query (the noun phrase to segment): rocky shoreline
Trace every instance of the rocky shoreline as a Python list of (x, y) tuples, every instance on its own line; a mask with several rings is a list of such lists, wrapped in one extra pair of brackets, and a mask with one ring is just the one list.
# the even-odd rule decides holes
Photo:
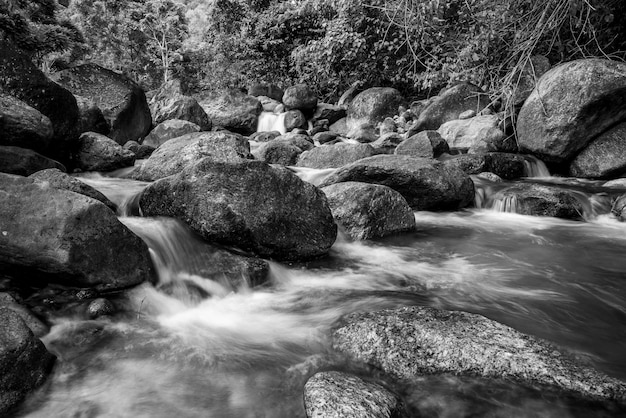
[[(196, 98), (184, 94), (175, 81), (148, 95), (122, 75), (89, 63), (57, 72), (51, 80), (9, 43), (0, 41), (0, 321), (3, 331), (0, 340), (0, 415), (12, 411), (35, 388), (43, 384), (55, 360), (38, 339), (47, 333), (47, 315), (63, 300), (82, 311), (85, 318), (115, 315), (115, 307), (106, 296), (145, 283), (159, 284), (149, 246), (118, 218), (120, 207), (72, 174), (129, 169), (126, 178), (150, 182), (134, 203), (141, 216), (175, 218), (217, 250), (213, 264), (233, 282), (265, 283), (269, 260), (299, 262), (326, 256), (340, 230), (353, 240), (374, 239), (416, 230), (413, 210), (455, 211), (474, 206), (477, 198), (473, 175), (491, 182), (527, 177), (527, 164), (537, 158), (545, 160), (554, 170), (580, 178), (610, 180), (626, 175), (626, 64), (596, 59), (569, 62), (550, 69), (517, 98), (519, 109), (505, 109), (472, 84), (460, 83), (427, 100), (408, 103), (399, 91), (381, 87), (349, 92), (336, 104), (319, 103), (310, 86), (251, 86), (247, 94), (237, 91)], [(466, 378), (499, 379), (530, 387), (546, 387), (585, 399), (626, 406), (626, 384), (594, 370), (549, 343), (475, 314), (422, 307), (352, 314), (335, 324), (331, 337), (334, 349), (395, 379), (408, 381), (431, 375), (451, 375)], [(401, 397), (381, 384), (344, 373), (322, 370), (304, 384), (304, 402), (308, 416), (409, 417)], [(573, 193), (545, 185), (517, 184), (499, 192), (516, 203), (519, 213), (582, 220), (583, 209)], [(626, 195), (616, 188), (611, 207), (616, 218), (626, 217)], [(298, 177), (297, 170), (326, 170), (313, 184)], [(38, 304), (41, 293), (50, 294), (50, 305)]]

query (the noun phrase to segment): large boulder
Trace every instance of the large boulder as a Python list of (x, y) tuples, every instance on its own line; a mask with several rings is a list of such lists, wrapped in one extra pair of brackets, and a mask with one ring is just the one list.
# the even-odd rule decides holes
[(152, 119), (144, 91), (139, 86), (126, 76), (93, 64), (84, 64), (57, 72), (54, 76), (55, 80), (74, 94), (93, 100), (98, 108), (100, 108), (110, 127), (109, 137), (121, 145), (130, 140), (141, 140), (146, 136), (152, 126)]
[(355, 144), (339, 142), (334, 144), (316, 147), (304, 152), (300, 155), (296, 165), (299, 167), (304, 167), (320, 169), (327, 168), (337, 168), (352, 163), (361, 159), (375, 155), (376, 151), (369, 144)]
[(264, 96), (278, 102), (282, 100), (284, 93), (283, 89), (276, 85), (271, 83), (254, 83), (249, 86), (248, 90), (248, 94), (255, 97)]
[(474, 184), (467, 174), (455, 167), (445, 165), (435, 160), (398, 155), (377, 155), (354, 162), (338, 169), (324, 180), (320, 187), (342, 182), (351, 181), (379, 184), (389, 187), (399, 192), (413, 209), (420, 210), (456, 210), (466, 207), (472, 203), (474, 198)]
[(439, 127), (438, 131), (448, 144), (450, 148), (459, 149), (481, 149), (485, 151), (498, 151), (503, 149), (503, 142), (506, 137), (505, 133), (499, 128), (499, 118), (495, 115), (484, 115), (466, 119), (457, 119), (446, 122)]
[(310, 115), (314, 113), (317, 107), (318, 101), (316, 93), (306, 84), (297, 84), (286, 89), (281, 100), (285, 106), (286, 110), (300, 110), (306, 115)]
[(33, 148), (37, 152), (66, 164), (70, 161), (70, 157), (75, 148), (78, 138), (77, 126), (79, 119), (79, 112), (76, 100), (70, 92), (47, 78), (33, 63), (30, 57), (19, 51), (11, 44), (5, 41), (0, 41), (0, 91), (19, 99), (45, 116), (51, 121), (54, 134), (51, 142), (41, 143), (41, 147)]
[(55, 188), (72, 191), (100, 201), (108, 207), (114, 212), (116, 211), (116, 205), (100, 192), (77, 178), (71, 176), (55, 168), (50, 168), (39, 171), (29, 176), (29, 177), (38, 181), (46, 183)]
[(374, 87), (366, 90), (358, 94), (352, 101), (348, 107), (347, 114), (347, 124), (349, 129), (353, 129), (359, 126), (366, 124), (374, 126), (386, 118), (397, 114), (399, 106), (403, 104), (405, 100), (401, 93), (396, 89), (384, 87)]
[(169, 119), (171, 120), (166, 120), (158, 124), (148, 135), (144, 140), (142, 144), (157, 148), (167, 141), (190, 133), (200, 132), (202, 129), (196, 124), (186, 120), (176, 119)]
[(534, 216), (547, 216), (575, 220), (582, 220), (584, 210), (583, 205), (573, 192), (554, 186), (524, 183), (515, 185), (504, 189), (500, 191), (493, 197), (494, 205), (505, 211)]
[(409, 137), (423, 130), (437, 130), (444, 123), (452, 120), (459, 119), (459, 115), (468, 110), (473, 110), (478, 113), (489, 105), (490, 101), (488, 95), (483, 92), (481, 88), (469, 83), (460, 83), (444, 90), (427, 105), (420, 113), (416, 122), (409, 130)]
[(54, 168), (58, 169), (65, 172), (66, 168), (60, 163), (44, 156), (32, 150), (18, 147), (8, 146), (0, 146), (0, 172), (24, 176), (28, 176), (43, 169)]
[(132, 286), (153, 278), (153, 268), (148, 248), (144, 242), (121, 224), (114, 213), (99, 201), (70, 191), (57, 189), (46, 183), (27, 178), (1, 174), (0, 179), (0, 192), (4, 197), (0, 202), (0, 275), (22, 282), (52, 282), (67, 286), (94, 287), (101, 289), (114, 289)]
[(329, 125), (333, 124), (339, 120), (347, 116), (346, 108), (326, 103), (318, 103), (317, 107), (312, 118), (313, 123), (314, 122), (322, 120), (327, 120)]
[(403, 416), (402, 404), (397, 396), (379, 384), (368, 382), (358, 377), (337, 371), (319, 372), (308, 380), (304, 387), (304, 401), (307, 418), (344, 418), (348, 417), (371, 418), (389, 418)]
[(551, 69), (540, 78), (536, 87), (523, 105), (517, 120), (517, 134), (519, 145), (521, 150), (535, 155), (548, 162), (562, 163), (571, 161), (579, 151), (600, 134), (617, 123), (626, 120), (626, 63), (602, 59), (583, 59), (565, 63)]
[(200, 130), (207, 131), (211, 130), (212, 126), (212, 121), (199, 103), (192, 97), (182, 95), (171, 97), (168, 96), (164, 97), (158, 94), (150, 101), (150, 107), (153, 119), (155, 124), (161, 124), (166, 121), (173, 120), (184, 120), (192, 123), (200, 127)]
[(48, 118), (35, 109), (18, 99), (3, 93), (0, 90), (0, 133), (1, 131), (0, 142), (0, 146), (14, 146), (36, 150), (45, 150), (51, 146), (54, 132), (52, 124)]
[(359, 240), (371, 239), (413, 230), (415, 229), (415, 219), (411, 208), (401, 194), (388, 187), (375, 184), (352, 182), (342, 182), (325, 187), (321, 190), (326, 194), (333, 216), (337, 222), (347, 233), (352, 239)]
[(167, 141), (154, 151), (151, 156), (140, 165), (130, 176), (136, 180), (152, 181), (178, 173), (188, 166), (204, 158), (208, 157), (217, 161), (235, 162), (241, 159), (252, 159), (248, 141), (240, 135), (224, 131), (215, 131), (213, 132), (204, 132), (192, 133)]
[(259, 100), (254, 97), (233, 89), (228, 91), (213, 94), (205, 99), (201, 100), (200, 104), (214, 125), (219, 126), (231, 131), (245, 135), (249, 135), (257, 131), (258, 119), (262, 111), (262, 106)]
[(395, 310), (351, 314), (341, 320), (332, 333), (333, 347), (359, 360), (375, 366), (394, 376), (404, 379), (416, 379), (425, 374), (449, 374), (509, 380), (531, 386), (540, 385), (553, 387), (594, 399), (605, 399), (626, 402), (626, 384), (579, 363), (574, 358), (547, 342), (519, 332), (511, 328), (477, 314), (442, 310), (426, 307), (408, 307)]
[(526, 160), (523, 155), (515, 154), (493, 152), (491, 153), (457, 155), (445, 161), (445, 165), (457, 167), (467, 174), (473, 175), (485, 172), (490, 172), (504, 179), (511, 180), (526, 176)]
[(109, 137), (93, 132), (86, 132), (81, 135), (76, 157), (76, 164), (78, 168), (84, 171), (104, 171), (102, 172), (113, 171), (122, 168), (133, 166), (136, 157), (132, 151), (125, 149), (119, 144)]
[(309, 140), (308, 136), (300, 134), (286, 134), (278, 137), (273, 140), (261, 144), (257, 149), (252, 152), (256, 159), (272, 164), (278, 164), (287, 166), (291, 166), (295, 165), (300, 155), (304, 152), (314, 148), (314, 144)]
[(570, 165), (569, 170), (571, 175), (575, 177), (592, 178), (596, 179), (617, 177), (626, 172), (626, 122), (623, 122), (601, 134), (584, 148), (574, 159)]
[(259, 255), (285, 260), (310, 258), (326, 254), (336, 238), (336, 229), (328, 203), (323, 193), (314, 186), (301, 180), (289, 170), (270, 166), (264, 162), (244, 160), (232, 163), (216, 161), (206, 158), (175, 175), (162, 179), (148, 186), (140, 197), (141, 212), (147, 216), (168, 216), (183, 220), (193, 230), (209, 241), (234, 246), (253, 251)]
[(31, 331), (18, 314), (3, 306), (0, 310), (0, 368), (2, 372), (0, 376), (0, 415), (5, 416), (26, 397), (29, 392), (43, 384), (51, 371), (55, 360), (54, 356), (47, 351), (44, 345)]
[(406, 155), (414, 157), (427, 158), (439, 158), (443, 153), (448, 153), (450, 149), (448, 144), (437, 131), (426, 130), (428, 131), (422, 131), (404, 140), (395, 148), (394, 153), (398, 155)]

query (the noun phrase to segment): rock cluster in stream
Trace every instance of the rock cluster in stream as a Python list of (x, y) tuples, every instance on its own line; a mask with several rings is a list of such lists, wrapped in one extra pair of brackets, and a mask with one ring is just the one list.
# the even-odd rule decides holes
[[(268, 263), (263, 258), (300, 262), (328, 254), (340, 228), (352, 240), (366, 240), (415, 231), (414, 210), (455, 211), (475, 205), (475, 187), (471, 176), (480, 175), (481, 181), (514, 180), (526, 175), (529, 158), (519, 150), (547, 160), (563, 171), (582, 177), (606, 179), (626, 174), (626, 101), (626, 64), (605, 60), (580, 60), (555, 67), (539, 79), (537, 88), (528, 76), (514, 98), (522, 106), (515, 127), (516, 111), (497, 108), (480, 88), (466, 82), (451, 86), (430, 99), (409, 103), (398, 90), (386, 87), (352, 88), (335, 104), (321, 103), (310, 86), (302, 84), (285, 88), (261, 84), (249, 87), (249, 95), (237, 90), (190, 97), (175, 80), (150, 95), (150, 103), (140, 87), (122, 75), (90, 63), (56, 72), (53, 82), (9, 42), (0, 41), (0, 288), (12, 292), (1, 305), (0, 376), (0, 414), (9, 411), (44, 380), (54, 360), (39, 340), (47, 325), (33, 320), (19, 295), (54, 288), (84, 302), (84, 317), (116, 316), (116, 307), (100, 294), (157, 280), (147, 245), (115, 216), (116, 204), (67, 173), (130, 168), (128, 178), (152, 183), (129, 205), (131, 214), (174, 217), (215, 248), (214, 255), (201, 270), (207, 276), (228, 276), (234, 290), (243, 283), (260, 284), (267, 279)], [(419, 308), (350, 315), (333, 331), (334, 347), (395, 376), (410, 379), (423, 374), (446, 373), (513, 380), (519, 383), (549, 385), (587, 397), (624, 401), (624, 384), (580, 365), (546, 343), (476, 315)], [(305, 397), (308, 416), (346, 416), (401, 416), (401, 400), (381, 385), (331, 371), (317, 375), (306, 384)], [(574, 193), (546, 186), (519, 184), (499, 192), (525, 214), (579, 219), (582, 211)], [(329, 170), (308, 183), (295, 174), (314, 169)], [(612, 207), (617, 218), (626, 218), (624, 195)], [(156, 283), (164, 291), (176, 295), (176, 285)], [(269, 119), (276, 121), (268, 131), (256, 131)], [(198, 291), (198, 300), (210, 296)], [(626, 191), (624, 185), (610, 191)]]

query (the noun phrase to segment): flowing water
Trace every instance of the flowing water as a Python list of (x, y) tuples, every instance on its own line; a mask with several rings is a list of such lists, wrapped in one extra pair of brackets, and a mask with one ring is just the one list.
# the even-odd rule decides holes
[[(299, 265), (271, 264), (270, 283), (257, 288), (199, 275), (197, 266), (210, 249), (176, 220), (132, 217), (135, 197), (147, 184), (91, 174), (80, 178), (98, 189), (120, 206), (121, 221), (147, 242), (159, 271), (159, 283), (143, 285), (113, 300), (121, 312), (111, 320), (86, 320), (79, 315), (59, 316), (43, 342), (60, 358), (47, 385), (30, 398), (17, 416), (39, 417), (303, 417), (302, 385), (317, 368), (345, 370), (385, 381), (377, 371), (353, 364), (332, 350), (328, 336), (331, 324), (344, 314), (357, 311), (421, 305), (479, 313), (529, 334), (547, 339), (611, 376), (626, 380), (626, 225), (614, 220), (603, 205), (591, 203), (587, 223), (527, 216), (511, 213), (514, 202), (495, 204), (498, 189), (508, 185), (475, 179), (484, 203), (476, 209), (453, 213), (416, 212), (417, 231), (376, 241), (352, 242), (341, 235), (326, 258)], [(505, 382), (444, 376), (427, 376), (412, 383), (385, 382), (402, 395), (417, 416), (460, 417), (466, 416), (561, 417), (626, 416), (610, 406), (592, 404)], [(597, 182), (582, 182), (569, 179), (543, 178), (521, 180), (550, 182), (577, 191), (590, 202), (602, 200), (610, 194)], [(329, 173), (295, 169), (302, 176), (313, 181)], [(173, 283), (179, 291), (170, 291)]]

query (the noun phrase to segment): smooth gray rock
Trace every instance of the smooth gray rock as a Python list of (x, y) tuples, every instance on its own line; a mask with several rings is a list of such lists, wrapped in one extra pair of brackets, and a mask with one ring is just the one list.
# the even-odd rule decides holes
[(508, 180), (517, 179), (526, 175), (525, 160), (524, 156), (518, 154), (502, 153), (495, 153), (471, 154), (457, 155), (445, 161), (445, 165), (457, 167), (466, 173), (471, 175), (486, 172), (490, 172)]
[(217, 161), (229, 161), (234, 162), (239, 160), (252, 158), (248, 141), (240, 135), (226, 131), (196, 132), (167, 141), (154, 151), (151, 156), (133, 171), (130, 176), (135, 179), (145, 181), (152, 181), (178, 173), (188, 166), (204, 158), (211, 158)]
[(375, 127), (377, 123), (382, 122), (385, 118), (397, 115), (399, 106), (403, 104), (405, 100), (401, 93), (396, 89), (385, 87), (374, 87), (363, 91), (355, 96), (348, 107), (347, 114), (347, 125), (350, 130), (365, 123)]
[(106, 136), (92, 132), (87, 132), (80, 135), (76, 159), (76, 163), (77, 167), (84, 171), (101, 171), (105, 172), (112, 171), (122, 168), (133, 166), (136, 156), (132, 151), (125, 149), (114, 140)]
[(413, 211), (401, 194), (388, 187), (375, 184), (352, 182), (342, 182), (325, 187), (321, 190), (326, 194), (334, 218), (344, 229), (352, 239), (363, 240), (383, 237), (388, 235), (415, 230), (415, 219)]
[(192, 97), (181, 95), (168, 96), (167, 91), (160, 91), (150, 102), (150, 108), (155, 124), (159, 125), (170, 120), (185, 120), (198, 126), (201, 131), (210, 131), (212, 127), (212, 121), (197, 100)]
[(118, 289), (136, 285), (154, 277), (153, 265), (146, 244), (123, 225), (112, 211), (99, 201), (70, 191), (57, 189), (49, 185), (30, 178), (0, 174), (0, 192), (4, 197), (0, 202), (0, 271), (2, 275), (24, 283), (39, 281), (55, 283), (67, 286), (94, 287), (101, 289)]
[(395, 154), (400, 155), (406, 155), (414, 157), (427, 158), (437, 158), (443, 154), (450, 151), (448, 143), (445, 141), (437, 131), (427, 130), (418, 133), (406, 139), (399, 144), (394, 151)]
[(426, 374), (450, 374), (510, 380), (528, 385), (546, 385), (594, 399), (604, 399), (626, 403), (626, 384), (579, 363), (575, 359), (544, 340), (527, 335), (477, 314), (442, 310), (426, 307), (407, 307), (402, 309), (352, 314), (343, 318), (331, 333), (334, 348), (359, 360), (380, 368), (390, 374), (402, 379), (414, 379)]
[(168, 216), (182, 220), (194, 231), (210, 242), (232, 245), (252, 251), (261, 256), (287, 260), (312, 258), (325, 254), (336, 240), (336, 229), (327, 200), (323, 193), (314, 186), (301, 180), (288, 169), (276, 168), (260, 161), (243, 160), (229, 163), (205, 158), (176, 175), (159, 180), (148, 186), (140, 197), (140, 206), (145, 216)]
[(180, 137), (187, 134), (201, 131), (201, 127), (196, 124), (185, 120), (177, 119), (169, 119), (158, 124), (148, 135), (143, 142), (144, 145), (149, 145), (155, 148), (157, 148), (167, 141), (174, 138)]
[(214, 126), (222, 127), (230, 131), (245, 135), (250, 135), (257, 131), (258, 118), (262, 111), (262, 105), (256, 98), (243, 93), (237, 90), (230, 90), (228, 91), (215, 93), (204, 99), (200, 100), (200, 104), (212, 122)]
[(263, 143), (255, 150), (252, 153), (256, 159), (272, 164), (278, 164), (287, 166), (291, 166), (295, 165), (299, 156), (305, 151), (310, 150), (315, 147), (307, 135), (291, 133), (280, 136), (268, 142)]
[(500, 191), (494, 196), (494, 200), (500, 202), (504, 207), (508, 208), (506, 211), (527, 215), (536, 216), (547, 216), (575, 220), (582, 220), (584, 209), (582, 204), (575, 196), (573, 192), (554, 186), (526, 183), (522, 183), (504, 189)]
[(0, 414), (4, 415), (8, 413), (24, 399), (27, 394), (44, 383), (51, 370), (55, 360), (54, 356), (47, 351), (44, 345), (31, 331), (18, 314), (7, 308), (0, 307), (0, 371)]
[(571, 176), (584, 178), (603, 179), (616, 177), (626, 172), (626, 121), (604, 132), (586, 146), (575, 158), (570, 165), (569, 171)]
[(54, 80), (76, 95), (91, 99), (101, 110), (110, 127), (109, 137), (122, 146), (127, 140), (135, 140), (139, 141), (146, 136), (152, 126), (152, 118), (144, 91), (128, 77), (92, 63), (72, 67), (58, 72), (54, 74)]
[(455, 167), (449, 166), (435, 160), (398, 155), (377, 155), (354, 162), (338, 169), (323, 181), (320, 187), (348, 181), (353, 181), (377, 184), (387, 186), (399, 192), (407, 201), (412, 208), (418, 210), (456, 210), (466, 207), (472, 203), (474, 198), (474, 184), (467, 174)]
[(602, 59), (581, 59), (559, 65), (546, 72), (539, 80), (536, 87), (523, 105), (517, 120), (517, 136), (521, 151), (536, 155), (544, 161), (557, 163), (568, 162), (594, 138), (615, 124), (626, 120), (626, 63)]
[(304, 401), (307, 418), (344, 418), (348, 417), (371, 418), (388, 418), (400, 416), (402, 409), (401, 403), (396, 395), (378, 384), (365, 381), (358, 377), (344, 373), (333, 371), (317, 373), (308, 380), (304, 387)]
[(116, 205), (100, 192), (82, 181), (63, 172), (58, 169), (52, 168), (39, 171), (29, 176), (37, 181), (39, 181), (47, 183), (54, 188), (67, 190), (84, 195), (102, 202), (114, 212), (117, 210)]
[(66, 168), (59, 162), (46, 157), (32, 150), (18, 147), (8, 146), (0, 146), (0, 172), (23, 176), (28, 176), (43, 169), (54, 168), (58, 169), (66, 172)]
[(0, 138), (0, 145), (5, 146), (14, 146), (36, 150), (45, 150), (51, 147), (54, 133), (51, 121), (41, 113), (24, 102), (12, 96), (0, 92)]
[(8, 293), (0, 292), (0, 308), (7, 308), (18, 314), (20, 317), (37, 338), (41, 338), (49, 332), (49, 327), (45, 324), (26, 307), (19, 303), (18, 303), (16, 299)]
[(312, 114), (317, 108), (318, 101), (316, 93), (306, 84), (297, 84), (287, 88), (283, 94), (282, 101), (285, 106), (286, 110), (299, 110), (308, 115)]
[(302, 153), (299, 157), (296, 165), (299, 167), (304, 167), (320, 169), (327, 168), (337, 168), (352, 163), (361, 159), (375, 155), (376, 151), (368, 144), (353, 144), (340, 142), (335, 144), (316, 147)]

